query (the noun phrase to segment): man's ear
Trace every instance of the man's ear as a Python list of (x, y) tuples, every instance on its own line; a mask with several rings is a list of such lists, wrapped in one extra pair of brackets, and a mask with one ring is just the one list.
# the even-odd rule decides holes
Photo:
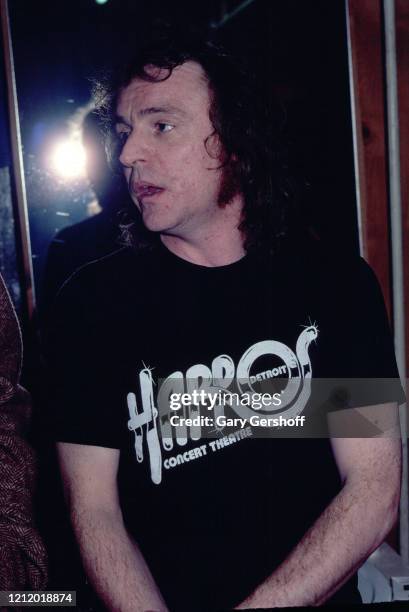
[(223, 146), (219, 137), (215, 130), (205, 139), (205, 148), (209, 156), (213, 159), (223, 164), (225, 161), (225, 152)]

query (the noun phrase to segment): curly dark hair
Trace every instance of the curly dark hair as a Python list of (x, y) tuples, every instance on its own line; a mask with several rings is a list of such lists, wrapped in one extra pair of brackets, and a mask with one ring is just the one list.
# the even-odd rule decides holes
[[(113, 72), (111, 77), (98, 81), (94, 90), (94, 99), (107, 127), (108, 143), (107, 150), (113, 165), (117, 164), (120, 144), (113, 129), (116, 105), (119, 94), (135, 77), (152, 83), (168, 78), (174, 69), (188, 61), (200, 64), (207, 78), (211, 99), (209, 115), (214, 131), (211, 135), (217, 134), (222, 144), (224, 153), (221, 163), (225, 170), (222, 186), (225, 190), (219, 203), (227, 202), (234, 193), (241, 192), (244, 198), (242, 221), (239, 227), (244, 236), (244, 246), (247, 251), (261, 248), (272, 252), (276, 251), (281, 240), (287, 235), (293, 198), (293, 185), (289, 177), (282, 131), (284, 115), (283, 110), (272, 98), (272, 87), (266, 88), (266, 79), (258, 79), (246, 67), (244, 61), (235, 57), (216, 44), (185, 33), (171, 36), (167, 33), (141, 48), (130, 63), (122, 70)], [(144, 228), (139, 216), (129, 211), (122, 225), (126, 243), (139, 246), (154, 243), (158, 236)], [(169, 71), (160, 78), (150, 71), (145, 71), (148, 65)]]

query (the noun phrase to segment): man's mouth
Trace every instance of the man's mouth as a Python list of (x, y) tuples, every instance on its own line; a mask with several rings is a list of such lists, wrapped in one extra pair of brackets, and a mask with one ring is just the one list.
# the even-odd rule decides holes
[(151, 197), (165, 190), (163, 188), (153, 184), (143, 182), (131, 183), (131, 190), (138, 200), (141, 200), (145, 198)]

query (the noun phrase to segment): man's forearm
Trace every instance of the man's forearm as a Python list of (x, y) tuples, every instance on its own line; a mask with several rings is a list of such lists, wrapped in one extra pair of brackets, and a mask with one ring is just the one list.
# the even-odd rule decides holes
[(166, 612), (167, 608), (150, 572), (137, 546), (133, 542), (125, 529), (120, 513), (114, 516), (110, 513), (102, 510), (94, 511), (85, 510), (72, 512), (72, 518), (73, 526), (78, 540), (86, 573), (108, 610), (124, 612), (145, 611)]
[(358, 568), (369, 554), (382, 542), (393, 525), (396, 515), (398, 503), (397, 495), (392, 493), (381, 499), (382, 491), (371, 487), (369, 483), (346, 484), (287, 558), (270, 577), (266, 580), (245, 600), (236, 609), (318, 605), (322, 604), (338, 590)]

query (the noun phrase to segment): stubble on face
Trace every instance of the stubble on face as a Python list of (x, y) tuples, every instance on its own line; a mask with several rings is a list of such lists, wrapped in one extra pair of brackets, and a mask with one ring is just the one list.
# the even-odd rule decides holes
[[(219, 221), (225, 223), (227, 210), (220, 216), (221, 210), (226, 208), (241, 192), (237, 172), (237, 165), (233, 159), (227, 160), (225, 152), (212, 121), (213, 92), (204, 71), (198, 64), (186, 63), (169, 74), (152, 66), (147, 66), (146, 71), (158, 82), (148, 82), (136, 79), (123, 91), (122, 99), (125, 115), (138, 117), (138, 110), (143, 106), (156, 107), (162, 106), (163, 94), (166, 101), (170, 99), (173, 105), (183, 110), (189, 122), (183, 121), (174, 131), (158, 140), (158, 154), (162, 154), (160, 142), (169, 143), (169, 154), (161, 158), (148, 152), (148, 163), (142, 162), (125, 168), (125, 175), (135, 202), (142, 215), (145, 226), (151, 231), (173, 234), (177, 228), (185, 234), (193, 229), (202, 232), (204, 227), (220, 227)], [(132, 193), (132, 181), (136, 174), (141, 179), (165, 187), (165, 192), (157, 197), (157, 203), (153, 197), (144, 205), (144, 201)], [(181, 89), (187, 80), (190, 92), (188, 98), (180, 96)], [(202, 205), (198, 207), (190, 205), (197, 194), (202, 194)], [(148, 115), (144, 114), (140, 120), (143, 126)], [(186, 132), (187, 136), (184, 143), (179, 137)], [(176, 148), (172, 149), (171, 144), (175, 135)], [(190, 165), (195, 173), (185, 172)], [(198, 180), (198, 189), (195, 189), (195, 176)], [(196, 82), (192, 90), (192, 74)], [(193, 200), (189, 200), (189, 193), (193, 195)], [(178, 209), (180, 202), (185, 204)], [(174, 195), (180, 193), (179, 199)], [(199, 140), (193, 141), (198, 135)], [(161, 174), (163, 167), (166, 172)], [(199, 107), (196, 111), (194, 104)], [(198, 132), (202, 132), (200, 139)]]

